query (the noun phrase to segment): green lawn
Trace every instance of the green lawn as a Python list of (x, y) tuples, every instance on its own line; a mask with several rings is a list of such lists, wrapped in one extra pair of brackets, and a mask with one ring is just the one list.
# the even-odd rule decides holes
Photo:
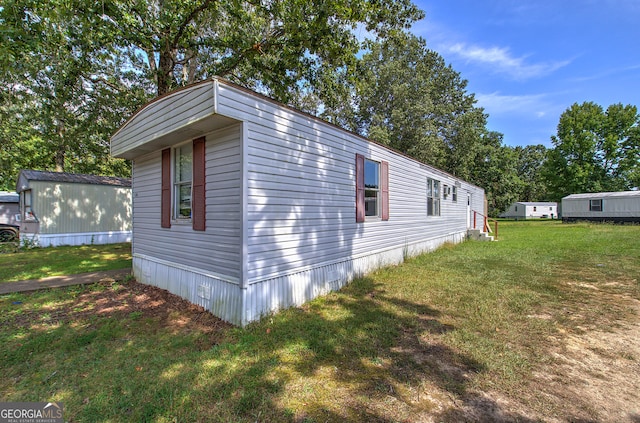
[[(539, 419), (584, 420), (589, 410), (576, 399), (577, 414), (568, 414), (567, 398), (555, 399), (533, 389), (538, 371), (555, 363), (551, 352), (564, 336), (613, 327), (621, 321), (637, 317), (624, 299), (640, 299), (640, 227), (578, 224), (564, 225), (557, 222), (500, 222), (500, 242), (452, 245), (360, 278), (341, 291), (315, 300), (301, 308), (287, 310), (242, 329), (232, 328), (193, 308), (182, 307), (168, 296), (153, 298), (151, 291), (134, 282), (95, 285), (0, 297), (0, 401), (64, 401), (66, 421), (148, 421), (331, 422), (358, 421), (458, 421), (464, 418), (463, 410), (485, 401), (482, 392), (492, 392), (521, 403)], [(502, 410), (508, 418), (526, 420), (517, 411)], [(627, 360), (640, 360), (632, 353)], [(499, 409), (505, 405), (489, 403)]]
[(15, 252), (0, 254), (0, 282), (8, 282), (35, 279), (51, 276), (59, 276), (98, 271), (127, 268), (131, 268), (131, 246), (129, 242), (120, 244), (73, 246), (26, 249)]

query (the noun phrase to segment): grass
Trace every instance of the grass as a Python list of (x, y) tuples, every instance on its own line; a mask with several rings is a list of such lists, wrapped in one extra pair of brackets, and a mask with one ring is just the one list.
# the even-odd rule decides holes
[(66, 246), (60, 247), (39, 248), (20, 250), (10, 253), (0, 254), (0, 282), (9, 282), (41, 278), (51, 276), (61, 276), (89, 272), (126, 268), (131, 267), (131, 247), (129, 243), (98, 245), (88, 245), (77, 247)]
[[(522, 398), (537, 369), (554, 361), (550, 349), (560, 333), (578, 333), (591, 329), (607, 330), (632, 314), (623, 298), (640, 298), (640, 226), (564, 225), (554, 222), (503, 222), (498, 243), (467, 242), (412, 259), (400, 266), (386, 268), (357, 280), (339, 292), (315, 300), (301, 308), (287, 310), (242, 329), (221, 325), (213, 328), (201, 313), (171, 304), (156, 305), (136, 283), (103, 284), (0, 297), (0, 401), (64, 401), (67, 421), (280, 421), (303, 422), (346, 421), (418, 421), (428, 416), (437, 422), (462, 420), (456, 409), (442, 409), (441, 403), (472, 405), (483, 399), (478, 392), (491, 391), (513, 399)], [(531, 393), (531, 406), (548, 418), (562, 416), (562, 406), (545, 403)], [(503, 410), (508, 418), (525, 420), (522, 416)], [(115, 300), (109, 307), (103, 303), (106, 296)]]

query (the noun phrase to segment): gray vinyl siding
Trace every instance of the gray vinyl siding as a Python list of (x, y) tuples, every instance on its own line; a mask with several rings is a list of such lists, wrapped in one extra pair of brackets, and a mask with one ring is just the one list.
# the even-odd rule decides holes
[(120, 156), (131, 150), (141, 147), (153, 140), (157, 140), (185, 127), (184, 136), (186, 140), (191, 134), (185, 130), (187, 126), (212, 114), (214, 110), (214, 98), (211, 84), (200, 84), (189, 90), (179, 90), (146, 107), (143, 113), (137, 114), (114, 135), (111, 145), (111, 151), (114, 156)]
[(32, 195), (32, 209), (38, 218), (39, 234), (68, 234), (75, 233), (131, 231), (131, 189), (127, 187), (115, 187), (104, 185), (97, 185), (73, 183), (63, 183), (44, 181), (31, 181), (29, 185)]
[(206, 135), (206, 231), (202, 232), (193, 230), (190, 222), (172, 222), (171, 229), (160, 228), (161, 156), (161, 150), (134, 161), (133, 172), (133, 185), (135, 194), (133, 208), (134, 212), (133, 253), (188, 267), (222, 277), (235, 283), (240, 280), (241, 224), (241, 166), (240, 125), (233, 126)]
[[(279, 106), (269, 101), (221, 84), (218, 90), (218, 113), (247, 122), (246, 154), (247, 170), (247, 270), (246, 279), (248, 284), (329, 263), (352, 259), (382, 251), (466, 231), (467, 227), (467, 192), (472, 193), (472, 208), (484, 213), (484, 195), (482, 190), (457, 180), (451, 176), (394, 152), (305, 115)], [(355, 156), (357, 152), (372, 160), (389, 162), (390, 220), (355, 223)], [(427, 180), (428, 176), (450, 186), (458, 182), (458, 201), (454, 203), (451, 196), (441, 200), (441, 217), (427, 216)]]
[[(596, 193), (589, 197), (585, 196), (573, 198), (562, 198), (562, 218), (623, 218), (640, 217), (640, 195), (634, 194), (627, 197), (621, 196), (617, 196), (599, 195)], [(590, 200), (602, 200), (603, 211), (590, 211)]]

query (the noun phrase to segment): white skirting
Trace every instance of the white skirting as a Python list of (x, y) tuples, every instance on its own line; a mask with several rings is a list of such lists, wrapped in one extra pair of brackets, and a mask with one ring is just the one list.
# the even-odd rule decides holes
[(63, 234), (36, 234), (20, 233), (20, 239), (41, 247), (85, 245), (96, 244), (109, 244), (127, 242), (131, 242), (132, 238), (132, 231), (114, 231), (112, 232), (69, 233)]
[(401, 263), (407, 257), (434, 250), (446, 242), (458, 243), (466, 239), (466, 231), (396, 248), (377, 252), (368, 255), (323, 265), (274, 278), (249, 283), (244, 289), (236, 283), (195, 270), (189, 271), (182, 265), (176, 265), (150, 257), (133, 255), (133, 274), (139, 282), (159, 287), (201, 306), (220, 318), (233, 324), (243, 326), (273, 312), (294, 306), (299, 306), (312, 299), (339, 289), (355, 278), (385, 266)]

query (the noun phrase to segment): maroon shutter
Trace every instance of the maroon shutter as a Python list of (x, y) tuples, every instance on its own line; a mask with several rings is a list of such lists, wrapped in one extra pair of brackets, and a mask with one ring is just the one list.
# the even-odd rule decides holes
[(164, 149), (162, 152), (161, 179), (161, 227), (166, 228), (171, 228), (171, 153), (171, 149)]
[(365, 191), (364, 176), (365, 160), (363, 155), (356, 154), (356, 222), (360, 223), (365, 221)]
[(382, 161), (380, 168), (381, 199), (381, 215), (383, 221), (389, 220), (389, 165), (387, 161)]
[(204, 231), (206, 227), (205, 223), (206, 217), (206, 203), (205, 199), (206, 193), (205, 188), (205, 137), (193, 140), (193, 171), (192, 204), (192, 224), (193, 230)]

